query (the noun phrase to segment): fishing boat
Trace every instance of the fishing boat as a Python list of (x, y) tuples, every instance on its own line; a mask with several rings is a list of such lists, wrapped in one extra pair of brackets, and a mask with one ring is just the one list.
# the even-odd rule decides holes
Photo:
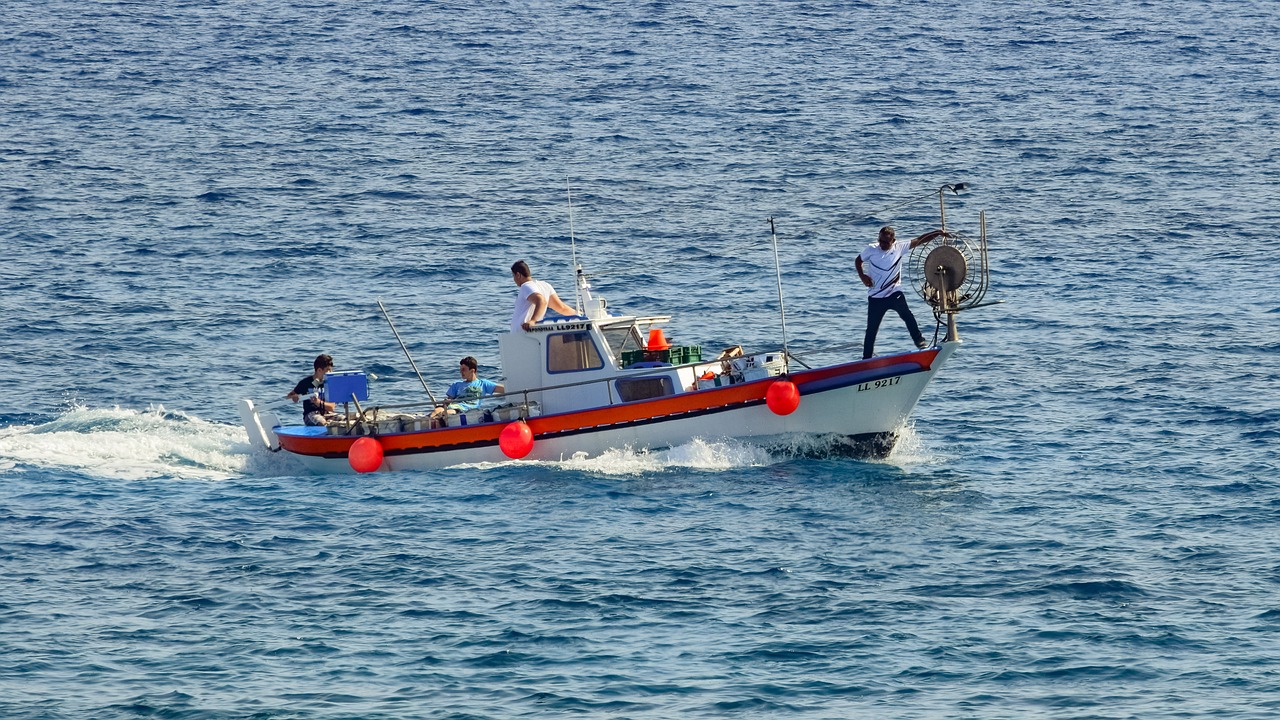
[(252, 400), (240, 400), (240, 414), (253, 444), (294, 455), (314, 473), (339, 473), (430, 469), (464, 464), (530, 460), (555, 461), (621, 448), (652, 449), (681, 445), (692, 440), (741, 439), (767, 446), (816, 439), (839, 445), (848, 454), (882, 458), (890, 452), (925, 389), (961, 344), (955, 317), (962, 310), (980, 306), (988, 284), (985, 214), (981, 215), (979, 240), (945, 229), (944, 191), (956, 189), (949, 185), (938, 191), (944, 234), (911, 252), (909, 267), (915, 289), (933, 309), (946, 335), (931, 347), (812, 368), (788, 348), (784, 335), (781, 348), (751, 352), (738, 345), (705, 355), (699, 345), (671, 346), (665, 335), (671, 316), (613, 314), (575, 261), (578, 315), (535, 323), (528, 332), (504, 333), (499, 340), (505, 392), (483, 400), (479, 407), (433, 418), (431, 412), (445, 403), (369, 404), (368, 377), (362, 372), (331, 373), (325, 383), (325, 399), (343, 408), (323, 426), (287, 426)]

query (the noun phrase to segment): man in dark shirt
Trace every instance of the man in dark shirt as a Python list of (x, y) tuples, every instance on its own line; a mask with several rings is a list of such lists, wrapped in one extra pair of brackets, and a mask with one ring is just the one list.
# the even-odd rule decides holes
[(295, 402), (306, 394), (302, 407), (304, 423), (309, 426), (320, 426), (327, 425), (326, 414), (334, 410), (336, 404), (322, 400), (320, 394), (324, 387), (324, 376), (333, 369), (333, 358), (326, 354), (321, 354), (315, 359), (313, 364), (314, 370), (313, 374), (302, 379), (286, 397)]

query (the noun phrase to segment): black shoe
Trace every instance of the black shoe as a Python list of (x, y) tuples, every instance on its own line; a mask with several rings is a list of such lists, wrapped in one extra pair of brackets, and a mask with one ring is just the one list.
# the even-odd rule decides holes
[(923, 339), (916, 341), (916, 347), (919, 349), (925, 349), (929, 346), (927, 341)]

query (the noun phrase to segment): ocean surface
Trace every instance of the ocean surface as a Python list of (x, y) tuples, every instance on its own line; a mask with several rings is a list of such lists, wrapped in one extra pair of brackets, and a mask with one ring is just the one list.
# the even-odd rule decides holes
[[(0, 718), (224, 718), (1272, 718), (1280, 712), (1280, 6), (1269, 0), (867, 2), (444, 2), (5, 0), (0, 18)], [(960, 315), (963, 345), (922, 399), (898, 449), (885, 461), (784, 453), (709, 436), (669, 449), (621, 448), (602, 457), (359, 476), (312, 476), (290, 458), (253, 451), (234, 406), (247, 396), (294, 415), (284, 396), (320, 351), (374, 375), (375, 400), (419, 399), (422, 389), (375, 303), (382, 298), (429, 384), (442, 391), (464, 354), (478, 357), (484, 377), (502, 378), (497, 349), (516, 292), (507, 269), (517, 258), (572, 296), (569, 190), (577, 254), (614, 310), (674, 315), (667, 334), (678, 344), (775, 350), (782, 339), (768, 218), (776, 220), (790, 344), (812, 363), (857, 356), (866, 306), (851, 260), (887, 221), (908, 238), (938, 226), (934, 189), (963, 181), (972, 189), (948, 199), (947, 225), (976, 237), (978, 211), (987, 210), (994, 305)], [(880, 352), (911, 347), (892, 315), (881, 330)]]

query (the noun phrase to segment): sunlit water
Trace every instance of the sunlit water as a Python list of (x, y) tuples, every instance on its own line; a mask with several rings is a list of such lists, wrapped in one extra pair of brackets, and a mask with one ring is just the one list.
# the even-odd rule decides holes
[[(8, 718), (806, 717), (983, 718), (1273, 717), (1280, 709), (1277, 445), (1280, 441), (1275, 191), (1280, 182), (1280, 15), (1270, 3), (872, 4), (759, 3), (600, 5), (246, 3), (153, 5), (18, 2), (6, 4), (0, 42), (0, 247), (0, 625), (0, 716)], [(670, 449), (620, 448), (600, 456), (343, 477), (308, 476), (293, 458), (251, 450), (234, 408), (246, 396), (295, 417), (284, 396), (320, 351), (373, 374), (377, 400), (418, 399), (422, 389), (374, 302), (381, 297), (429, 383), (443, 390), (465, 354), (498, 379), (497, 345), (515, 294), (506, 269), (518, 258), (571, 294), (568, 186), (573, 186), (575, 251), (615, 310), (670, 314), (674, 342), (773, 349), (782, 344), (768, 217), (776, 218), (790, 346), (813, 364), (854, 358), (866, 307), (851, 261), (885, 221), (909, 237), (937, 225), (933, 201), (886, 209), (960, 180), (974, 189), (947, 202), (947, 225), (976, 236), (978, 210), (988, 210), (996, 305), (961, 315), (962, 346), (926, 393), (893, 456), (869, 463), (811, 446), (768, 448), (707, 436)], [(880, 350), (908, 349), (906, 330), (886, 318)]]

